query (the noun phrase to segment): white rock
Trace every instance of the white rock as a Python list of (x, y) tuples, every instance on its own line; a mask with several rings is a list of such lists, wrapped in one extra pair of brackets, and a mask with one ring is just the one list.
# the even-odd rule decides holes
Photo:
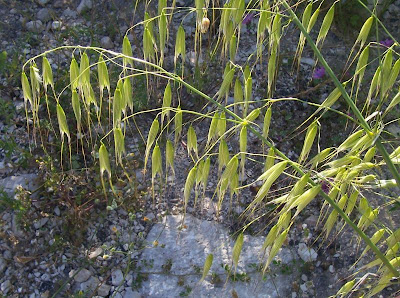
[(307, 286), (305, 283), (300, 285), (300, 289), (304, 292), (307, 292)]
[(100, 43), (103, 48), (107, 49), (111, 49), (115, 46), (114, 45), (110, 37), (106, 36), (105, 36), (101, 38)]
[(25, 25), (28, 30), (34, 33), (40, 33), (42, 32), (44, 28), (43, 23), (39, 20), (35, 20), (37, 21), (30, 21), (25, 24), (27, 25)]
[(117, 286), (118, 286), (122, 283), (124, 279), (122, 271), (119, 269), (118, 269), (112, 272), (112, 285)]
[[(85, 269), (80, 270), (74, 277), (74, 280), (77, 282), (81, 283), (86, 281), (90, 278), (92, 274), (89, 270), (84, 268)], [(71, 277), (76, 273), (74, 272), (76, 271), (72, 270), (69, 275)]]
[(308, 248), (306, 244), (305, 243), (301, 243), (299, 244), (298, 253), (299, 255), (303, 261), (308, 262), (314, 261), (317, 259), (318, 255), (313, 248)]
[(57, 30), (61, 28), (62, 24), (62, 22), (60, 21), (53, 21), (52, 24), (52, 30)]
[(58, 206), (56, 206), (54, 210), (54, 213), (58, 216), (60, 216), (60, 210)]
[(45, 22), (49, 21), (51, 18), (51, 11), (47, 8), (42, 8), (38, 11), (37, 16), (37, 17), (40, 21)]
[(133, 289), (129, 287), (128, 287), (125, 292), (123, 296), (123, 298), (141, 298), (141, 296), (139, 292), (131, 290)]
[(97, 277), (92, 276), (86, 281), (80, 284), (80, 287), (81, 291), (86, 292), (92, 291), (96, 289), (100, 281), (99, 280)]
[(335, 269), (333, 265), (330, 265), (329, 267), (329, 271), (330, 273), (334, 273), (335, 271)]
[(100, 247), (98, 247), (98, 248), (89, 254), (89, 259), (93, 259), (97, 257), (103, 253), (103, 249)]
[(48, 222), (49, 218), (45, 217), (43, 218), (42, 218), (39, 220), (35, 222), (34, 223), (34, 228), (37, 230), (44, 226), (47, 222)]
[(49, 281), (50, 279), (50, 278), (49, 274), (45, 273), (41, 276), (41, 279), (44, 281)]
[(84, 13), (86, 11), (91, 9), (92, 7), (92, 1), (90, 0), (81, 0), (81, 1), (77, 8), (77, 12), (80, 14)]
[(5, 294), (7, 294), (11, 287), (11, 282), (8, 280), (6, 280), (6, 281), (2, 283), (0, 287), (1, 291)]
[(3, 259), (5, 258), (0, 257), (0, 274), (2, 274), (5, 269), (7, 265), (5, 260)]
[(65, 9), (63, 12), (63, 16), (67, 17), (68, 18), (75, 18), (77, 17), (77, 13), (69, 8)]
[(311, 65), (309, 66), (314, 66), (315, 62), (315, 60), (311, 58), (302, 57), (300, 61), (301, 63)]
[(112, 286), (103, 283), (100, 287), (99, 287), (97, 292), (99, 296), (103, 296), (104, 297), (108, 295), (110, 291), (111, 287)]

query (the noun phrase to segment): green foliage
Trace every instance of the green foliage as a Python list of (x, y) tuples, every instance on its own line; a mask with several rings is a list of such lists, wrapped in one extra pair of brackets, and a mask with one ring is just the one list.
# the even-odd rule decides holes
[[(75, 154), (84, 156), (86, 150), (97, 151), (97, 156), (91, 160), (91, 165), (100, 169), (100, 177), (105, 197), (111, 188), (113, 196), (107, 209), (114, 209), (121, 199), (112, 186), (117, 173), (124, 170), (127, 160), (125, 144), (126, 128), (144, 113), (151, 113), (152, 123), (141, 137), (147, 139), (143, 161), (145, 173), (151, 161), (153, 197), (156, 175), (162, 176), (163, 162), (174, 171), (175, 150), (182, 143), (186, 144), (187, 154), (191, 161), (183, 191), (184, 212), (193, 196), (195, 205), (201, 186), (205, 190), (210, 170), (218, 159), (215, 192), (218, 198), (217, 212), (221, 211), (229, 187), (231, 203), (235, 195), (238, 202), (240, 190), (260, 182), (252, 202), (246, 206), (245, 215), (250, 218), (258, 216), (258, 212), (267, 212), (273, 226), (266, 238), (263, 249), (269, 252), (261, 271), (266, 271), (281, 248), (285, 245), (292, 226), (313, 201), (318, 201), (326, 237), (339, 234), (344, 224), (349, 225), (356, 236), (363, 240), (376, 257), (373, 264), (383, 265), (384, 270), (375, 271), (380, 280), (371, 287), (373, 295), (382, 290), (390, 278), (398, 274), (399, 261), (396, 253), (382, 253), (379, 241), (386, 241), (392, 248), (395, 244), (393, 228), (387, 227), (388, 239), (369, 237), (381, 224), (378, 214), (380, 210), (395, 204), (397, 197), (384, 197), (386, 201), (379, 206), (367, 197), (368, 190), (400, 185), (400, 176), (395, 166), (400, 156), (395, 150), (391, 155), (386, 151), (390, 146), (397, 147), (393, 140), (385, 140), (382, 132), (392, 119), (386, 119), (389, 112), (398, 109), (399, 95), (391, 91), (399, 73), (400, 65), (392, 62), (399, 58), (394, 46), (373, 59), (369, 36), (378, 24), (373, 15), (361, 20), (348, 61), (349, 80), (340, 82), (321, 52), (325, 40), (331, 29), (336, 10), (344, 9), (339, 2), (321, 4), (327, 5), (325, 14), (320, 13), (322, 7), (310, 3), (295, 12), (287, 1), (260, 1), (253, 4), (261, 11), (257, 32), (257, 53), (241, 65), (236, 59), (243, 18), (247, 11), (243, 1), (229, 0), (223, 7), (220, 18), (211, 23), (218, 36), (218, 41), (212, 44), (213, 50), (200, 45), (205, 30), (202, 26), (204, 16), (219, 5), (196, 1), (196, 7), (188, 13), (196, 13), (195, 53), (214, 60), (220, 51), (220, 75), (211, 74), (215, 69), (200, 66), (196, 55), (193, 69), (184, 63), (191, 50), (190, 38), (182, 23), (175, 28), (167, 20), (165, 2), (160, 0), (159, 15), (153, 18), (145, 11), (141, 52), (134, 54), (128, 38), (124, 37), (122, 54), (98, 48), (78, 46), (64, 46), (56, 50), (71, 50), (73, 56), (70, 68), (70, 84), (53, 96), (48, 85), (57, 89), (57, 82), (53, 82), (51, 68), (43, 54), (31, 59), (24, 65), (21, 77), (28, 118), (32, 119), (33, 132), (39, 131), (43, 116), (40, 109), (42, 91), (56, 109), (47, 109), (49, 118), (57, 116), (59, 130), (52, 131), (61, 141), (61, 168), (69, 166), (63, 163), (64, 134), (68, 137), (69, 159), (72, 165), (72, 143), (81, 144), (82, 149)], [(332, 81), (327, 95), (320, 103), (291, 98), (273, 98), (275, 87), (280, 78), (281, 38), (287, 31), (291, 22), (301, 31), (296, 53), (291, 60), (300, 61), (304, 47), (310, 47)], [(271, 140), (275, 129), (277, 101), (303, 102), (312, 114), (306, 119), (296, 112), (286, 114), (286, 123), (297, 117), (303, 122), (293, 130), (301, 140), (294, 149), (298, 158), (286, 156)], [(321, 137), (326, 131), (326, 123), (337, 117), (345, 118), (345, 140), (334, 139), (338, 144), (325, 143)], [(183, 95), (187, 91), (211, 105), (211, 113), (189, 109)], [(256, 90), (256, 65), (263, 63), (263, 58), (269, 65), (265, 68), (267, 87), (263, 90)], [(232, 268), (236, 271), (245, 237), (240, 232), (232, 252)], [(251, 165), (256, 169), (258, 178), (247, 185), (240, 186), (239, 179)], [(203, 77), (202, 68), (218, 82), (211, 91), (203, 82), (190, 83)], [(175, 52), (170, 54), (170, 71), (164, 69), (166, 40), (175, 45)], [(209, 125), (208, 134), (204, 143), (194, 130), (198, 123)], [(212, 263), (211, 253), (204, 264), (202, 280), (207, 275)], [(388, 182), (380, 179), (381, 172), (388, 169), (395, 179)], [(342, 288), (340, 294), (345, 295), (352, 289), (349, 284)], [(250, 136), (263, 146), (251, 146), (249, 141)], [(234, 274), (234, 279), (249, 280), (244, 274)], [(103, 180), (103, 172), (107, 172), (109, 187)], [(349, 23), (355, 26), (360, 20), (349, 18)], [(381, 61), (380, 65), (368, 64), (371, 59)], [(168, 272), (173, 264), (165, 264), (163, 268)], [(233, 96), (233, 107), (228, 104), (228, 99)], [(42, 74), (37, 66), (43, 60)], [(261, 100), (255, 100), (257, 94), (262, 95)], [(190, 294), (190, 289), (186, 288), (183, 294)], [(346, 109), (350, 109), (353, 116), (349, 116)], [(212, 281), (219, 279), (212, 273)], [(179, 9), (171, 7), (172, 14)], [(195, 121), (189, 115), (197, 115)], [(65, 93), (70, 100), (64, 101)], [(369, 85), (369, 91), (362, 89)]]

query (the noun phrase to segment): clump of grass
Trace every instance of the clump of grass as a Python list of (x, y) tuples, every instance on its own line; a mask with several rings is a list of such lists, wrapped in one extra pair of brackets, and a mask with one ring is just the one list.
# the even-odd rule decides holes
[[(356, 72), (346, 81), (340, 81), (320, 52), (331, 29), (337, 3), (333, 2), (325, 14), (320, 13), (322, 3), (317, 7), (310, 3), (297, 13), (286, 1), (261, 1), (254, 4), (254, 8), (246, 7), (244, 0), (229, 0), (221, 9), (217, 9), (217, 3), (196, 2), (196, 7), (188, 12), (197, 14), (195, 40), (199, 41), (207, 31), (202, 26), (204, 18), (217, 11), (221, 14), (208, 29), (217, 31), (218, 39), (211, 51), (211, 56), (221, 53), (221, 60), (224, 65), (221, 80), (215, 90), (200, 90), (188, 83), (190, 74), (184, 61), (190, 45), (183, 24), (173, 30), (168, 14), (172, 17), (179, 9), (174, 7), (168, 8), (160, 1), (159, 14), (153, 17), (146, 11), (144, 21), (134, 26), (143, 26), (143, 41), (141, 53), (134, 53), (127, 37), (123, 38), (123, 52), (119, 53), (97, 47), (65, 46), (49, 51), (31, 59), (25, 63), (21, 79), (26, 107), (27, 120), (32, 119), (32, 125), (28, 125), (32, 139), (36, 142), (36, 134), (40, 134), (40, 120), (43, 116), (39, 109), (41, 92), (45, 93), (46, 99), (56, 106), (59, 132), (53, 131), (61, 141), (60, 160), (62, 169), (71, 167), (72, 153), (85, 156), (86, 149), (97, 153), (90, 166), (98, 167), (105, 198), (111, 192), (108, 209), (114, 209), (121, 201), (112, 185), (115, 173), (126, 165), (125, 141), (128, 135), (128, 128), (135, 119), (145, 113), (156, 115), (148, 131), (144, 159), (144, 173), (151, 159), (152, 186), (154, 190), (156, 176), (163, 177), (163, 159), (170, 172), (174, 173), (174, 153), (182, 138), (186, 141), (188, 157), (193, 161), (182, 192), (185, 211), (192, 197), (196, 205), (200, 188), (206, 189), (213, 160), (218, 161), (218, 174), (215, 189), (218, 199), (218, 212), (226, 199), (228, 189), (231, 200), (238, 199), (243, 188), (259, 183), (254, 200), (247, 206), (244, 216), (252, 217), (266, 206), (272, 222), (262, 250), (266, 253), (262, 271), (266, 271), (287, 239), (293, 224), (314, 201), (321, 201), (320, 218), (324, 225), (325, 241), (333, 235), (338, 237), (345, 224), (351, 227), (357, 240), (363, 240), (376, 257), (373, 262), (359, 270), (373, 270), (380, 279), (372, 283), (367, 295), (377, 294), (390, 284), (391, 278), (399, 276), (400, 259), (396, 247), (400, 231), (380, 222), (378, 213), (398, 201), (395, 196), (385, 197), (385, 203), (376, 206), (368, 197), (368, 191), (400, 186), (400, 176), (395, 165), (400, 156), (397, 144), (383, 139), (383, 132), (387, 123), (385, 116), (394, 109), (398, 109), (399, 94), (391, 91), (400, 69), (397, 62), (393, 64), (397, 42), (384, 50), (381, 56), (374, 58), (381, 62), (375, 67), (370, 61), (368, 48), (372, 46), (369, 37), (373, 27), (382, 25), (373, 14), (364, 22), (350, 51), (347, 67), (356, 64)], [(304, 48), (309, 46), (334, 85), (328, 96), (320, 104), (302, 101), (296, 98), (274, 98), (276, 82), (280, 79), (279, 64), (282, 38), (288, 29), (288, 23), (293, 23), (300, 31), (299, 43), (292, 61), (300, 61)], [(298, 158), (289, 158), (271, 141), (270, 132), (276, 104), (280, 101), (298, 101), (306, 103), (313, 112), (296, 130), (304, 136)], [(253, 10), (259, 13), (255, 64), (237, 64), (236, 55), (241, 38), (242, 20)], [(347, 139), (336, 147), (321, 148), (321, 134), (323, 117), (328, 111), (346, 119), (352, 129)], [(71, 50), (76, 57), (71, 59), (70, 82), (62, 91), (55, 90), (46, 56), (60, 50)], [(145, 111), (138, 111), (133, 101), (134, 81), (137, 77), (146, 79), (148, 96), (155, 108)], [(207, 101), (214, 109), (209, 113), (187, 110), (181, 106), (183, 88)], [(267, 88), (264, 92), (265, 97), (255, 103), (254, 96), (255, 65), (261, 63), (267, 61)], [(265, 164), (262, 173), (250, 185), (241, 185), (239, 178), (256, 162)], [(174, 71), (164, 70), (165, 48), (167, 39), (175, 41)], [(246, 226), (240, 232), (233, 249), (232, 264), (234, 273), (239, 262)], [(194, 125), (202, 120), (210, 125), (205, 146), (200, 146)], [(151, 96), (157, 84), (164, 84), (162, 105)], [(344, 295), (359, 289), (356, 282), (350, 282), (342, 287), (339, 294)], [(250, 133), (262, 143), (260, 151), (247, 145)], [(337, 101), (345, 102), (354, 117), (334, 108)], [(207, 277), (213, 260), (210, 253), (204, 265), (202, 280)], [(379, 237), (367, 236), (383, 224), (386, 236)], [(379, 174), (387, 167), (394, 179), (386, 182)], [(112, 65), (120, 69), (119, 77), (113, 78), (108, 69)], [(186, 120), (183, 115), (196, 115), (196, 122)], [(371, 86), (368, 92), (363, 91), (361, 81)], [(233, 108), (226, 102), (231, 94), (234, 98)], [(64, 136), (67, 137), (68, 152), (63, 150)], [(271, 187), (284, 184), (278, 192), (272, 192)], [(197, 55), (206, 50), (196, 43)], [(376, 72), (372, 79), (364, 74), (368, 71)], [(72, 117), (65, 116), (72, 105)], [(232, 135), (236, 135), (240, 143), (233, 142)], [(314, 40), (310, 35), (313, 31), (318, 37)], [(108, 185), (102, 178), (106, 172)], [(37, 67), (41, 62), (43, 71)], [(49, 116), (55, 112), (48, 109)], [(229, 151), (228, 142), (233, 151)]]

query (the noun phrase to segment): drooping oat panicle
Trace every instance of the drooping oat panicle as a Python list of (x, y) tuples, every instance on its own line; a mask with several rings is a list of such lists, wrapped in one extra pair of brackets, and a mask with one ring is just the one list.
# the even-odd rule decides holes
[(203, 186), (204, 191), (206, 190), (209, 174), (210, 173), (210, 169), (211, 161), (209, 157), (205, 160), (205, 161), (202, 173), (202, 178), (201, 178)]
[(70, 73), (70, 80), (71, 88), (74, 89), (78, 88), (79, 82), (79, 67), (74, 57), (73, 57), (70, 64), (69, 75)]
[(264, 117), (263, 128), (263, 137), (267, 139), (268, 137), (269, 131), (271, 120), (272, 113), (272, 109), (273, 108), (269, 107), (266, 112)]
[(288, 231), (288, 229), (286, 229), (277, 237), (270, 251), (265, 265), (263, 269), (263, 272), (265, 272), (269, 266), (273, 259), (277, 254), (285, 241), (287, 237)]
[(166, 10), (165, 9), (167, 6), (167, 0), (159, 0), (158, 3), (158, 15), (161, 15), (162, 12)]
[[(324, 229), (326, 232), (325, 238), (329, 238), (328, 237), (332, 229), (336, 223), (338, 215), (338, 211), (334, 210), (333, 209), (331, 213), (328, 217), (325, 223), (324, 228)], [(337, 204), (342, 211), (344, 207), (347, 202), (347, 195), (343, 195)]]
[(262, 251), (265, 251), (265, 249), (272, 245), (276, 240), (277, 236), (279, 232), (279, 230), (278, 225), (274, 225), (270, 230), (267, 235), (263, 244)]
[(182, 65), (184, 64), (186, 52), (185, 35), (185, 31), (182, 25), (180, 25), (178, 29), (176, 37), (175, 49), (174, 62), (176, 66), (176, 62), (179, 55), (181, 55), (182, 61)]
[(356, 45), (359, 41), (361, 49), (364, 45), (369, 35), (370, 30), (374, 20), (374, 16), (373, 18), (372, 16), (367, 19), (362, 27), (358, 36), (356, 40)]
[(240, 81), (239, 78), (236, 78), (234, 86), (234, 102), (235, 104), (234, 109), (236, 112), (238, 103), (242, 103), (244, 98), (242, 86)]
[(185, 212), (189, 200), (191, 191), (195, 183), (196, 177), (197, 167), (195, 166), (190, 170), (185, 183), (184, 190), (184, 206)]
[(147, 163), (150, 151), (153, 144), (158, 134), (159, 128), (159, 123), (157, 119), (155, 119), (152, 123), (151, 127), (150, 128), (147, 140), (145, 154), (144, 166), (144, 170), (146, 170)]
[(245, 99), (244, 112), (244, 118), (246, 117), (248, 110), (249, 103), (252, 99), (252, 88), (253, 82), (252, 84), (252, 79), (251, 75), (246, 79), (245, 84), (245, 90), (244, 94)]
[(169, 118), (170, 111), (169, 110), (171, 106), (172, 97), (172, 93), (170, 84), (169, 81), (166, 87), (165, 87), (162, 105), (161, 122), (161, 127), (163, 124), (163, 120), (166, 115), (168, 120)]
[(269, 170), (273, 165), (274, 167), (275, 161), (275, 157), (276, 159), (275, 153), (275, 149), (271, 147), (268, 152), (264, 167), (264, 172)]
[(44, 87), (47, 92), (47, 86), (49, 85), (54, 89), (53, 73), (52, 70), (51, 66), (48, 60), (45, 56), (43, 56), (42, 65), (43, 84)]
[(64, 134), (66, 134), (68, 138), (69, 143), (70, 141), (70, 135), (66, 117), (65, 113), (63, 109), (60, 104), (57, 104), (57, 116), (60, 133), (62, 138), (63, 138)]
[(397, 59), (390, 73), (387, 89), (390, 90), (393, 86), (397, 79), (399, 75), (400, 69), (400, 58), (398, 59)]
[(31, 108), (33, 108), (33, 99), (32, 94), (31, 87), (29, 83), (28, 79), (25, 73), (26, 72), (22, 72), (21, 78), (21, 82), (23, 93), (24, 101), (27, 102), (28, 100), (31, 105)]
[(161, 152), (160, 148), (158, 144), (156, 144), (153, 150), (152, 157), (152, 180), (154, 180), (155, 176), (158, 174), (162, 175), (162, 159)]
[(123, 55), (127, 57), (125, 57), (123, 57), (123, 66), (124, 68), (128, 66), (129, 64), (132, 68), (133, 66), (133, 61), (131, 58), (127, 58), (129, 57), (133, 57), (132, 49), (131, 44), (126, 34), (123, 39), (122, 50)]
[(384, 97), (388, 89), (391, 72), (392, 68), (393, 58), (393, 53), (392, 49), (388, 49), (386, 54), (385, 55), (381, 67), (382, 65), (381, 78), (382, 82), (382, 86), (381, 91), (382, 89), (382, 94)]
[(145, 27), (143, 34), (143, 50), (145, 59), (149, 61), (153, 61), (155, 57), (155, 53), (153, 41), (154, 41), (152, 34), (152, 33), (148, 27)]
[(352, 134), (338, 147), (338, 151), (342, 151), (350, 148), (361, 138), (364, 133), (363, 129), (358, 131)]
[(236, 58), (237, 47), (238, 43), (237, 44), (237, 39), (236, 35), (233, 34), (229, 42), (229, 56), (231, 61), (234, 62)]
[(217, 120), (217, 132), (218, 136), (222, 136), (221, 137), (225, 134), (226, 130), (227, 123), (226, 122), (226, 116), (225, 112), (221, 112), (220, 115), (220, 116)]
[(203, 269), (202, 277), (200, 281), (201, 283), (204, 280), (208, 273), (212, 265), (213, 261), (213, 254), (208, 254), (207, 258), (206, 259), (204, 264)]
[(335, 5), (333, 4), (328, 11), (323, 20), (318, 36), (316, 41), (316, 45), (317, 47), (321, 47), (324, 42), (327, 35), (330, 29), (332, 22), (334, 18), (335, 9)]
[(175, 132), (175, 142), (176, 144), (181, 134), (182, 130), (182, 118), (183, 114), (181, 109), (179, 105), (178, 107), (175, 116), (174, 120)]
[(82, 88), (86, 87), (90, 85), (90, 65), (89, 58), (86, 52), (84, 52), (81, 56), (80, 66), (79, 71), (79, 86)]
[(354, 191), (350, 196), (348, 200), (348, 201), (345, 212), (348, 217), (352, 212), (357, 202), (357, 200), (359, 193), (358, 191)]
[[(380, 241), (384, 235), (386, 231), (382, 228), (375, 232), (371, 238), (370, 239), (371, 241), (374, 245)], [(361, 252), (361, 256), (365, 254), (370, 248), (370, 246), (366, 246), (366, 247), (362, 253)]]
[(232, 251), (232, 257), (234, 268), (235, 273), (237, 268), (237, 267), (242, 249), (243, 248), (244, 236), (241, 232), (237, 238)]
[(313, 157), (310, 161), (310, 162), (312, 165), (311, 169), (312, 168), (313, 169), (317, 167), (319, 163), (323, 162), (329, 155), (332, 149), (333, 148), (326, 148)]
[(107, 88), (108, 92), (110, 92), (110, 84), (108, 71), (107, 66), (102, 56), (103, 55), (100, 55), (97, 67), (98, 69), (98, 78), (101, 95), (103, 92), (104, 88)]
[(337, 293), (337, 296), (339, 296), (343, 297), (350, 293), (355, 284), (355, 280), (352, 280), (343, 285)]
[(364, 162), (369, 162), (374, 158), (376, 151), (376, 147), (374, 146), (372, 147), (368, 150), (364, 156)]
[(172, 171), (175, 176), (174, 164), (174, 160), (175, 150), (172, 142), (168, 139), (166, 143), (166, 172), (168, 172), (168, 166)]
[(246, 118), (245, 121), (248, 122), (252, 122), (256, 119), (257, 119), (260, 114), (261, 110), (259, 107), (258, 109), (254, 109)]
[(124, 153), (125, 155), (125, 138), (120, 127), (114, 129), (114, 141), (116, 158), (122, 166), (122, 157)]
[(249, 208), (253, 208), (254, 209), (256, 205), (260, 203), (267, 195), (272, 185), (282, 173), (286, 167), (287, 165), (287, 161), (283, 161), (278, 163), (262, 174), (257, 180), (257, 181), (261, 180), (265, 182), (263, 184), (257, 193), (254, 200), (253, 201), (249, 206)]
[(101, 178), (103, 175), (104, 171), (106, 171), (108, 175), (109, 179), (111, 179), (111, 169), (108, 152), (104, 144), (102, 143), (99, 150), (100, 171)]
[(218, 98), (221, 98), (225, 96), (229, 91), (231, 84), (232, 83), (235, 71), (235, 69), (233, 66), (229, 71), (228, 70), (224, 76), (223, 81), (219, 90), (217, 93), (218, 94)]
[(358, 78), (358, 86), (357, 88), (359, 89), (361, 83), (364, 76), (365, 71), (368, 64), (369, 52), (369, 45), (367, 45), (363, 50), (361, 53), (357, 63), (355, 72), (354, 81)]
[(241, 155), (240, 153), (241, 163), (242, 177), (244, 177), (244, 169), (246, 156), (247, 150), (247, 125), (242, 125), (239, 138), (239, 144)]
[(194, 129), (192, 125), (189, 126), (187, 137), (187, 146), (188, 154), (189, 156), (192, 150), (196, 155), (196, 156), (198, 155), (197, 142), (197, 137)]
[(217, 132), (217, 127), (220, 116), (221, 115), (217, 112), (216, 112), (213, 117), (210, 124), (207, 140), (207, 144), (211, 143), (210, 142), (215, 136)]
[(371, 99), (377, 95), (381, 87), (381, 66), (378, 66), (371, 81), (369, 90), (366, 102), (366, 105), (369, 105)]
[(114, 95), (113, 106), (113, 128), (115, 128), (119, 127), (121, 123), (121, 119), (123, 106), (123, 98), (121, 92), (119, 88), (116, 88)]
[(39, 70), (36, 64), (34, 63), (33, 62), (30, 66), (30, 79), (32, 91), (33, 98), (37, 98), (39, 94), (40, 90), (40, 84), (42, 81), (41, 76), (40, 78)]
[(167, 17), (164, 10), (163, 10), (160, 15), (159, 22), (158, 20), (159, 30), (159, 41), (160, 45), (159, 46), (161, 55), (160, 60), (160, 65), (163, 66), (165, 48), (168, 36), (168, 22)]
[(124, 99), (123, 101), (125, 106), (128, 106), (131, 111), (132, 112), (133, 112), (134, 106), (133, 97), (133, 93), (131, 81), (129, 77), (128, 77), (124, 79), (123, 86), (123, 92), (122, 94)]
[(257, 27), (257, 58), (261, 58), (262, 56), (263, 45), (265, 38), (265, 32), (268, 28), (268, 32), (272, 31), (271, 24), (272, 26), (272, 21), (270, 8), (269, 1), (267, 0), (265, 1), (260, 1), (261, 10)]
[(81, 112), (80, 101), (79, 96), (76, 90), (77, 89), (73, 89), (72, 94), (72, 106), (76, 121), (77, 121), (77, 126), (78, 132), (80, 132), (81, 126)]
[(308, 128), (306, 134), (303, 146), (299, 159), (299, 163), (300, 163), (305, 160), (308, 156), (309, 152), (310, 152), (316, 136), (317, 135), (318, 127), (317, 123), (315, 120)]
[(296, 213), (295, 213), (294, 217), (295, 217), (312, 201), (317, 195), (320, 191), (321, 190), (321, 186), (320, 185), (316, 185), (302, 194), (295, 200), (291, 206), (291, 208), (297, 207)]
[(202, 24), (203, 16), (204, 18), (204, 13), (203, 9), (205, 6), (205, 1), (203, 0), (195, 0), (196, 14), (196, 27), (200, 26)]
[(219, 172), (221, 171), (223, 167), (227, 165), (230, 160), (230, 156), (228, 146), (225, 140), (225, 139), (222, 138), (220, 142), (218, 154), (218, 164)]

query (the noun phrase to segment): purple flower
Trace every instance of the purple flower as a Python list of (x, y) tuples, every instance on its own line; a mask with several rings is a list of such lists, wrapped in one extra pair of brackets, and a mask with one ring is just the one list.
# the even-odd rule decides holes
[(325, 69), (322, 67), (318, 67), (320, 68), (316, 68), (312, 76), (313, 79), (320, 79), (324, 77), (325, 75)]
[[(331, 183), (329, 181), (323, 180), (325, 181), (322, 181), (321, 185), (321, 189), (327, 194), (329, 193), (332, 187)], [(332, 179), (327, 178), (331, 181)]]
[(392, 39), (388, 38), (387, 39), (380, 41), (380, 44), (385, 47), (389, 47), (393, 45), (394, 43), (394, 41)]
[(253, 13), (248, 13), (245, 17), (242, 22), (244, 25), (248, 25), (251, 21), (253, 19), (254, 15)]

